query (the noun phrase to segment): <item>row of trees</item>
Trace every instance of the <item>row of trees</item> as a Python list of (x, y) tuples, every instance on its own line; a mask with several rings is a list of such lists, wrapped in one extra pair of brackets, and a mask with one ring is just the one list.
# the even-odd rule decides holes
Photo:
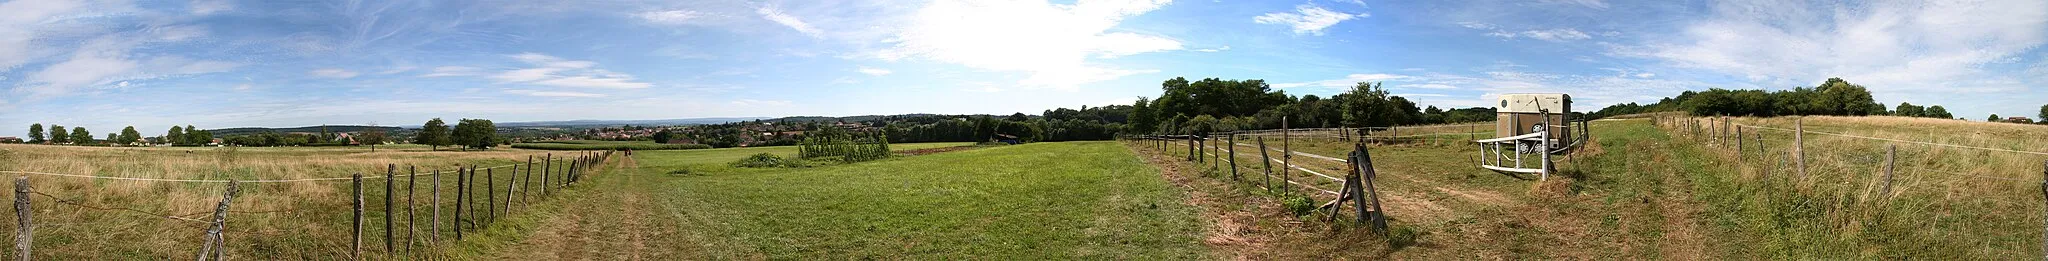
[[(95, 140), (90, 131), (82, 127), (73, 127), (68, 130), (59, 125), (51, 125), (47, 134), (43, 125), (38, 122), (30, 126), (28, 143), (44, 143), (86, 145), (95, 144), (132, 144), (144, 142), (144, 137), (132, 126), (128, 126), (117, 133), (108, 133), (103, 140)], [(189, 125), (182, 127), (175, 126), (164, 136), (158, 137), (160, 142), (169, 143), (175, 145), (195, 145), (209, 143), (213, 137), (210, 131), (203, 130), (191, 131), (183, 131), (188, 129), (197, 130)]]
[(1293, 96), (1272, 88), (1261, 80), (1224, 80), (1212, 78), (1191, 82), (1179, 77), (1164, 81), (1161, 86), (1163, 93), (1156, 99), (1141, 97), (1130, 108), (1128, 133), (1193, 133), (1250, 129), (1270, 129), (1284, 126), (1314, 128), (1339, 127), (1380, 127), (1402, 125), (1487, 121), (1494, 118), (1494, 109), (1481, 107), (1446, 110), (1433, 106), (1421, 107), (1406, 98), (1389, 94), (1382, 83), (1361, 82), (1345, 92), (1326, 98), (1313, 95)]
[(505, 142), (496, 136), (496, 127), (492, 121), (485, 119), (461, 119), (452, 129), (439, 118), (435, 118), (426, 122), (413, 139), (413, 143), (430, 145), (434, 150), (441, 146), (461, 146), (464, 150), (473, 149), (488, 149)]
[(1761, 116), (1830, 115), (1844, 116), (1889, 115), (1915, 117), (1954, 118), (1946, 109), (1938, 105), (1923, 107), (1904, 102), (1889, 111), (1884, 104), (1876, 102), (1867, 88), (1846, 81), (1840, 78), (1829, 78), (1817, 87), (1797, 87), (1787, 90), (1768, 91), (1760, 90), (1732, 90), (1715, 88), (1704, 91), (1685, 91), (1674, 97), (1664, 98), (1655, 103), (1644, 105), (1633, 103), (1612, 105), (1590, 114), (1592, 118), (1651, 112), (1682, 111), (1697, 115)]

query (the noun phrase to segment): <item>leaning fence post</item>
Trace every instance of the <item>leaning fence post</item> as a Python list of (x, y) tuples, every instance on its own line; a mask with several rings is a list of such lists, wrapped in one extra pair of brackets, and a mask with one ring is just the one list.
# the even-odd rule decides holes
[(518, 166), (514, 164), (512, 172), (508, 174), (511, 180), (508, 184), (507, 189), (506, 200), (504, 203), (504, 213), (502, 214), (509, 216), (511, 213), (514, 200), (514, 193), (516, 190), (518, 183), (517, 181), (519, 176)]
[(20, 175), (15, 181), (15, 199), (14, 206), (17, 217), (17, 233), (15, 237), (15, 252), (17, 259), (22, 261), (31, 260), (31, 253), (33, 242), (33, 236), (34, 226), (32, 220), (32, 212), (30, 195), (31, 187), (26, 175)]
[(384, 197), (384, 233), (386, 237), (385, 243), (386, 247), (386, 259), (390, 260), (395, 249), (394, 230), (392, 210), (395, 182), (395, 164), (388, 164)]
[(1795, 121), (1795, 151), (1796, 155), (1795, 160), (1795, 165), (1797, 169), (1798, 177), (1796, 178), (1803, 180), (1807, 175), (1807, 171), (1805, 165), (1805, 155), (1803, 147), (1803, 116)]
[(549, 178), (549, 174), (552, 170), (552, 156), (550, 152), (543, 158), (542, 185), (540, 187), (543, 197), (549, 195), (548, 188), (551, 184), (551, 179)]
[(528, 200), (528, 195), (531, 188), (533, 168), (532, 169), (533, 158), (530, 154), (524, 166), (526, 171), (523, 175), (525, 177), (525, 181), (520, 184), (521, 188), (519, 193), (521, 205), (530, 208), (530, 203)]
[(352, 175), (353, 212), (352, 219), (352, 248), (351, 256), (353, 260), (364, 260), (361, 254), (362, 236), (362, 226), (364, 203), (364, 199), (362, 195), (362, 174), (359, 172)]
[(1263, 136), (1258, 136), (1257, 141), (1261, 155), (1262, 171), (1263, 169), (1262, 178), (1262, 182), (1267, 190), (1270, 192), (1272, 190), (1273, 186), (1271, 182), (1272, 175), (1271, 166), (1271, 162), (1266, 145), (1263, 141)]
[(456, 235), (456, 240), (461, 241), (464, 237), (463, 232), (465, 223), (463, 218), (466, 202), (465, 192), (467, 186), (469, 169), (459, 169), (457, 174), (458, 180), (455, 184), (455, 189), (454, 193), (456, 198), (454, 204), (453, 216), (451, 220), (453, 228), (452, 228)]
[(1231, 169), (1231, 174), (1233, 181), (1238, 180), (1240, 176), (1239, 174), (1238, 167), (1235, 161), (1238, 159), (1235, 150), (1235, 132), (1226, 137), (1225, 145), (1227, 145), (1230, 156), (1230, 160), (1229, 161)]
[(212, 221), (207, 231), (198, 260), (221, 260), (224, 254), (225, 247), (223, 233), (226, 217), (226, 213), (233, 199), (239, 193), (238, 182), (232, 180), (228, 183), (222, 199), (218, 204), (214, 212)]

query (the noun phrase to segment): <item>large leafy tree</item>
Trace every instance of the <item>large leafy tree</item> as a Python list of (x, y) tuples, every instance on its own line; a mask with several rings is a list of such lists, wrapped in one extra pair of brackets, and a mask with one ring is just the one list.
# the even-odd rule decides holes
[(357, 138), (357, 142), (370, 146), (372, 152), (374, 152), (376, 146), (386, 141), (388, 138), (387, 132), (381, 129), (373, 128), (366, 130)]
[(431, 149), (438, 149), (438, 146), (451, 145), (454, 143), (450, 140), (449, 128), (441, 118), (434, 118), (424, 124), (421, 129), (414, 138), (413, 143), (430, 145)]
[(51, 143), (67, 143), (71, 140), (67, 130), (63, 126), (59, 125), (52, 125), (50, 131), (50, 135), (49, 139)]
[(175, 145), (182, 145), (189, 144), (184, 142), (185, 130), (182, 126), (172, 126), (170, 130), (166, 134), (163, 138), (163, 142), (168, 143)]
[(132, 126), (127, 126), (121, 131), (119, 136), (112, 142), (124, 144), (133, 143), (137, 141), (141, 138), (141, 134)]
[(1934, 105), (1927, 108), (1924, 116), (1931, 118), (1953, 119), (1956, 118), (1943, 107), (1939, 105)]
[(482, 119), (461, 119), (456, 126), (452, 134), (452, 139), (455, 144), (462, 146), (465, 150), (470, 149), (487, 149), (496, 144), (495, 126), (490, 120)]
[(1895, 116), (1914, 117), (1923, 117), (1925, 114), (1925, 108), (1906, 102), (1902, 102), (1890, 113)]
[[(1135, 133), (1153, 133), (1157, 128), (1159, 124), (1158, 115), (1154, 108), (1149, 98), (1140, 96), (1133, 105), (1128, 117), (1129, 118), (1131, 131)], [(2044, 110), (2048, 110), (2048, 106), (2044, 106)]]
[(1343, 101), (1344, 111), (1344, 122), (1346, 126), (1359, 127), (1382, 127), (1405, 123), (1408, 115), (1402, 107), (1413, 108), (1414, 104), (1390, 95), (1383, 87), (1383, 83), (1360, 82), (1344, 95), (1347, 99)]
[(2043, 105), (2039, 110), (2037, 119), (2041, 119), (2040, 123), (2048, 124), (2048, 105)]
[(191, 125), (186, 125), (184, 128), (185, 135), (178, 137), (183, 143), (193, 145), (201, 145), (210, 142), (210, 136), (203, 138), (199, 136), (200, 130)]
[[(29, 130), (30, 143), (42, 143), (45, 141), (44, 130), (43, 126), (39, 123), (34, 123), (36, 124), (32, 124)], [(2044, 112), (2048, 112), (2048, 106), (2044, 106)]]
[(70, 140), (72, 143), (80, 145), (89, 144), (93, 141), (93, 137), (89, 131), (82, 127), (73, 127), (70, 133)]

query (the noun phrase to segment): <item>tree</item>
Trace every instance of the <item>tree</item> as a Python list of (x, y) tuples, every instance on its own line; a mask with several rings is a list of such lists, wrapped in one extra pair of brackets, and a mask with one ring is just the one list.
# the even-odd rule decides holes
[(59, 125), (52, 125), (50, 131), (49, 143), (68, 143), (70, 137), (67, 130), (63, 126)]
[(185, 129), (184, 131), (183, 127), (173, 125), (167, 133), (162, 139), (163, 142), (168, 143), (175, 145), (184, 145), (186, 144), (183, 140)]
[(1935, 105), (1927, 108), (1924, 117), (1937, 118), (1948, 119), (1952, 119), (1956, 118), (1953, 115), (1946, 111), (1946, 109), (1939, 105)]
[(668, 130), (662, 130), (652, 134), (653, 142), (659, 144), (665, 143), (673, 138), (673, 134)]
[(197, 143), (202, 145), (211, 144), (215, 136), (208, 130), (193, 130), (188, 128), (187, 136), (193, 136)]
[(186, 125), (184, 128), (184, 135), (177, 138), (183, 141), (183, 143), (191, 145), (202, 145), (209, 142), (209, 140), (201, 140), (197, 134), (201, 131), (192, 125)]
[(1924, 108), (1905, 102), (1901, 102), (1894, 110), (1891, 114), (1895, 116), (1914, 117), (1923, 117), (1926, 113)]
[(1987, 122), (1998, 122), (2002, 119), (1996, 114), (1992, 114), (1987, 118)]
[(363, 144), (369, 145), (373, 153), (375, 150), (375, 146), (384, 142), (388, 139), (388, 135), (383, 129), (371, 128), (363, 132), (363, 134), (357, 137), (357, 141)]
[(82, 127), (74, 127), (71, 131), (70, 136), (71, 142), (78, 145), (82, 145), (89, 144), (93, 141), (93, 137), (89, 131)]
[[(30, 130), (29, 128), (30, 143), (41, 143), (45, 142), (44, 129), (40, 123), (36, 123), (31, 125)], [(2048, 113), (2048, 106), (2044, 106), (2044, 113)]]
[(2048, 124), (2048, 105), (2044, 105), (2040, 108), (2037, 119), (2041, 119), (2040, 123)]
[[(1128, 118), (1130, 122), (1131, 131), (1135, 133), (1152, 133), (1157, 129), (1159, 122), (1158, 115), (1155, 111), (1148, 98), (1140, 96), (1132, 106)], [(2048, 113), (2048, 106), (2044, 106), (2044, 113)]]
[(141, 138), (141, 134), (132, 126), (127, 126), (122, 130), (117, 138), (113, 140), (113, 142), (123, 144), (127, 144), (134, 143)]
[(455, 144), (463, 146), (465, 150), (470, 149), (487, 149), (495, 145), (496, 138), (494, 125), (490, 120), (482, 119), (461, 119), (455, 127), (451, 137)]
[(1005, 119), (1009, 121), (1021, 122), (1030, 120), (1028, 116), (1020, 112), (1010, 115)]
[(431, 148), (437, 150), (439, 146), (450, 145), (454, 144), (450, 139), (449, 127), (439, 118), (434, 118), (424, 124), (421, 130), (416, 134), (413, 143), (430, 145)]

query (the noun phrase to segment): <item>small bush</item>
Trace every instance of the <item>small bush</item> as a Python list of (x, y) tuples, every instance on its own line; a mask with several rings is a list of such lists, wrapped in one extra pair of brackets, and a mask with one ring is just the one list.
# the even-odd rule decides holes
[(746, 168), (764, 168), (785, 167), (789, 168), (802, 167), (808, 167), (813, 166), (811, 162), (806, 160), (795, 158), (786, 158), (769, 153), (759, 153), (731, 163), (732, 166)]
[(1291, 195), (1284, 196), (1282, 200), (1283, 206), (1292, 214), (1298, 217), (1310, 214), (1316, 207), (1312, 199), (1305, 196), (1289, 194)]

